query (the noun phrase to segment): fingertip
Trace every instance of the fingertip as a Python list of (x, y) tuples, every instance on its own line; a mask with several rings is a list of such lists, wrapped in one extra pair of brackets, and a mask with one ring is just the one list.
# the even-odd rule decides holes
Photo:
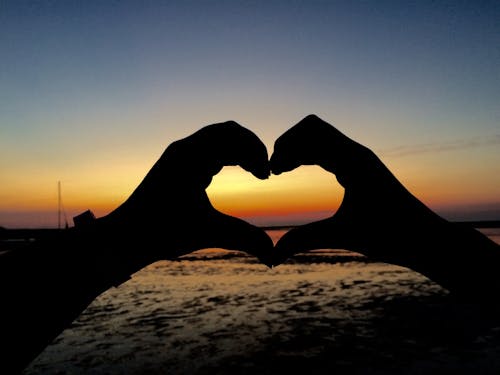
[(254, 176), (258, 178), (258, 179), (265, 180), (269, 178), (271, 174), (271, 169), (269, 165), (270, 164), (266, 162), (265, 164), (263, 163), (256, 168), (252, 168), (251, 172)]
[(300, 251), (298, 245), (294, 240), (290, 238), (289, 231), (278, 241), (274, 247), (272, 257), (272, 264), (275, 266), (282, 264), (288, 260), (292, 256), (296, 253)]
[(270, 257), (257, 257), (261, 263), (267, 267), (267, 268), (272, 269), (273, 269), (273, 259)]
[(283, 150), (277, 149), (275, 146), (275, 152), (272, 154), (269, 162), (270, 170), (274, 175), (279, 175), (286, 172), (292, 171), (300, 165), (293, 159), (287, 155), (285, 153)]
[(245, 170), (251, 173), (257, 178), (263, 180), (268, 179), (271, 173), (267, 148), (257, 135), (248, 129), (243, 128), (243, 133), (244, 135), (240, 140), (237, 146), (237, 159), (234, 164), (238, 164)]
[[(201, 175), (205, 176), (200, 181), (206, 182), (225, 166), (237, 165), (260, 179), (266, 179), (271, 175), (267, 148), (256, 134), (233, 120), (223, 122), (206, 126), (188, 137), (176, 142), (175, 146), (170, 147), (169, 156), (174, 155), (178, 162), (185, 164), (189, 159), (190, 174)], [(183, 152), (172, 153), (176, 148)], [(209, 185), (203, 184), (204, 188)]]
[(276, 267), (286, 262), (289, 258), (289, 256), (284, 256), (281, 254), (277, 254), (276, 251), (273, 255), (272, 262), (272, 267)]

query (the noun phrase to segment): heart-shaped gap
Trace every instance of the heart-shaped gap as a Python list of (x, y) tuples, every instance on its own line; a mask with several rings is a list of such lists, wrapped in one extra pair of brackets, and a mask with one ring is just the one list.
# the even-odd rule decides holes
[(209, 198), (215, 208), (222, 212), (242, 219), (262, 227), (299, 225), (332, 216), (338, 209), (343, 199), (344, 189), (336, 180), (335, 176), (316, 166), (301, 166), (293, 171), (279, 175), (272, 175), (266, 180), (260, 180), (239, 167), (224, 167), (213, 179), (207, 190)]

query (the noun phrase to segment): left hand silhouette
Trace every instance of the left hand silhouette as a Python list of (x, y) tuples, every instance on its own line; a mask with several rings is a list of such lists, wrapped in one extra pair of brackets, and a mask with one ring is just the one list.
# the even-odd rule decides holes
[(0, 363), (0, 373), (18, 373), (90, 304), (102, 292), (125, 281), (131, 274), (160, 259), (173, 258), (201, 248), (216, 247), (245, 251), (258, 257), (263, 263), (270, 264), (273, 243), (264, 231), (241, 220), (221, 213), (213, 208), (205, 191), (213, 176), (225, 165), (239, 165), (259, 178), (268, 178), (269, 166), (266, 148), (256, 135), (234, 122), (226, 122), (205, 127), (188, 137), (170, 145), (127, 201), (107, 216), (65, 231), (57, 231), (26, 245), (25, 249), (10, 252), (0, 258), (0, 297), (3, 303), (0, 312), (0, 346), (3, 357)]
[(260, 179), (266, 179), (270, 175), (267, 151), (265, 146), (254, 133), (232, 121), (206, 126), (188, 137), (172, 143), (166, 150), (128, 200), (106, 217), (97, 220), (100, 233), (114, 233), (114, 239), (125, 244), (127, 248), (136, 247), (142, 262), (147, 264), (161, 259), (172, 258), (200, 249), (214, 247), (244, 251), (257, 257), (266, 265), (271, 265), (272, 241), (264, 231), (244, 221), (217, 211), (211, 204), (205, 191), (214, 175), (227, 165), (239, 165)]

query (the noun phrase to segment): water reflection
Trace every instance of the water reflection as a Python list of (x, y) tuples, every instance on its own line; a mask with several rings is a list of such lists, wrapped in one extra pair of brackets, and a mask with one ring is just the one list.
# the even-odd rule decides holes
[[(468, 323), (479, 318), (474, 311), (464, 308), (459, 311), (448, 301), (444, 290), (421, 275), (397, 266), (368, 262), (358, 255), (341, 251), (318, 251), (270, 270), (242, 253), (210, 249), (189, 255), (182, 261), (160, 261), (142, 270), (126, 283), (101, 295), (27, 370), (26, 374), (66, 373), (77, 374), (132, 374), (281, 373), (304, 370), (310, 373), (328, 373), (332, 371), (363, 373), (419, 373), (424, 367), (428, 373), (440, 373), (444, 370), (456, 373), (468, 373), (474, 369), (500, 369), (500, 327), (492, 327), (483, 335), (466, 330)], [(277, 239), (285, 231), (274, 231), (270, 234)], [(499, 230), (488, 233), (492, 237), (500, 235)]]

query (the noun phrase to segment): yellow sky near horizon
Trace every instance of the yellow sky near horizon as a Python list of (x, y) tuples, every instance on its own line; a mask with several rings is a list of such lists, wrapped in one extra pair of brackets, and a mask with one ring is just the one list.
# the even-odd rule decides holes
[[(232, 119), (256, 133), (272, 154), (272, 145), (280, 135), (310, 113), (317, 115), (351, 138), (375, 151), (404, 185), (432, 209), (456, 219), (500, 219), (500, 52), (498, 45), (500, 6), (495, 2), (457, 2), (451, 8), (449, 2), (408, 2), (266, 1), (243, 5), (239, 2), (172, 2), (36, 2), (8, 1), (1, 7), (0, 44), (2, 51), (0, 85), (0, 227), (53, 227), (57, 225), (57, 180), (62, 182), (63, 199), (68, 218), (90, 208), (100, 217), (117, 207), (130, 195), (170, 143), (187, 136), (204, 126)], [(263, 219), (283, 220), (314, 217), (337, 207), (342, 195), (334, 177), (312, 168), (260, 182), (236, 169), (225, 170), (208, 190), (216, 208), (246, 217), (263, 214)]]
[(272, 175), (266, 180), (259, 180), (249, 173), (243, 171), (238, 167), (226, 167), (217, 175), (213, 179), (207, 191), (213, 205), (220, 211), (238, 216), (250, 217), (261, 216), (279, 216), (318, 211), (328, 211), (335, 212), (342, 201), (344, 190), (337, 182), (335, 176), (328, 173), (317, 166), (303, 166), (293, 171), (279, 175)]
[[(276, 176), (272, 174), (268, 180), (260, 180), (238, 167), (226, 167), (214, 177), (207, 193), (214, 207), (225, 213), (249, 219), (264, 224), (290, 221), (302, 217), (305, 221), (329, 216), (334, 213), (341, 203), (344, 191), (333, 175), (316, 166), (302, 166), (296, 170)], [(495, 203), (498, 198), (499, 174), (491, 173), (496, 157), (494, 148), (489, 152), (481, 151), (480, 160), (471, 157), (471, 151), (462, 150), (443, 153), (440, 159), (430, 153), (409, 157), (387, 157), (382, 159), (396, 176), (415, 196), (434, 209), (444, 209), (467, 205)], [(64, 208), (70, 221), (73, 216), (89, 208), (98, 216), (103, 216), (119, 206), (130, 195), (155, 162), (143, 159), (137, 162), (109, 160), (109, 164), (90, 161), (86, 166), (74, 171), (63, 171), (62, 190)], [(55, 226), (57, 222), (57, 179), (61, 171), (58, 167), (41, 171), (26, 166), (27, 173), (11, 170), (10, 177), (0, 188), (0, 209), (4, 214), (0, 216), (0, 226), (12, 227), (27, 226)]]

